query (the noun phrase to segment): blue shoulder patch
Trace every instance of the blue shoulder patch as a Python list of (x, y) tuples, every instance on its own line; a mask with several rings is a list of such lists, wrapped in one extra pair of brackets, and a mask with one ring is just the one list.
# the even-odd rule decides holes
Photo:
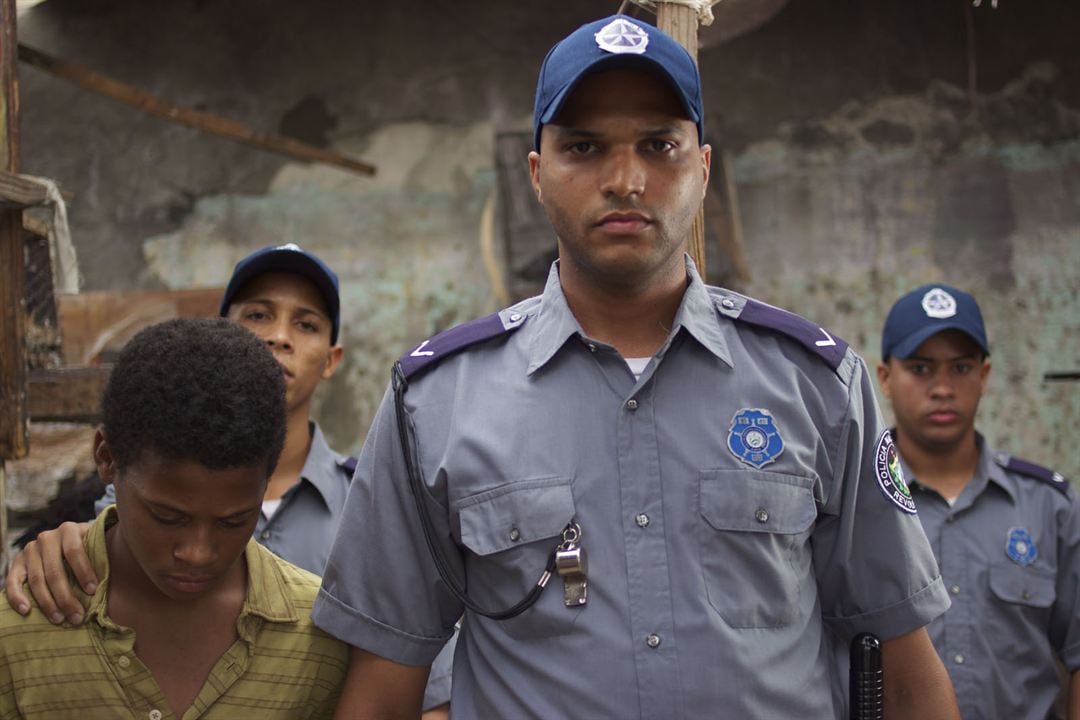
[(400, 359), (400, 364), (407, 380), (425, 369), (471, 346), (513, 331), (522, 325), (527, 316), (523, 313), (515, 313), (509, 315), (505, 324), (501, 315), (497, 313), (470, 321), (446, 330), (421, 343)]
[(1068, 496), (1069, 490), (1069, 483), (1064, 476), (1050, 469), (1020, 458), (1003, 453), (999, 453), (995, 459), (998, 464), (1008, 471), (1046, 483)]
[(797, 315), (748, 298), (742, 311), (737, 317), (738, 320), (760, 327), (776, 331), (795, 340), (813, 353), (824, 359), (834, 372), (837, 371), (847, 352), (848, 344), (838, 337), (832, 335), (824, 329)]

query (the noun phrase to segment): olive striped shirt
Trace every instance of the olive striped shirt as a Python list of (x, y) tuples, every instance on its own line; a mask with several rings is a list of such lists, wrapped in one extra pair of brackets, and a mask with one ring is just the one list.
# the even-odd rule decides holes
[[(95, 521), (86, 540), (87, 550), (101, 583), (93, 596), (83, 598), (88, 607), (87, 620), (79, 627), (52, 625), (36, 607), (24, 618), (0, 601), (0, 717), (5, 720), (70, 718), (171, 720), (175, 718), (150, 670), (135, 656), (135, 631), (115, 624), (107, 614), (109, 569), (104, 530), (115, 521), (115, 507), (109, 507)], [(347, 671), (348, 648), (311, 623), (310, 612), (320, 582), (318, 577), (286, 562), (251, 540), (244, 551), (249, 575), (246, 599), (237, 622), (239, 638), (216, 663), (202, 689), (180, 720), (258, 718), (266, 720), (331, 717)]]

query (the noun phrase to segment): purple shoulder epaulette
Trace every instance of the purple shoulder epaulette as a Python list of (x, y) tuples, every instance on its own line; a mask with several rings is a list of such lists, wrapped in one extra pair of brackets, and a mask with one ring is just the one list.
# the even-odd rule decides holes
[(473, 320), (446, 330), (421, 343), (399, 360), (406, 379), (410, 379), (423, 370), (471, 346), (500, 336), (516, 329), (521, 326), (526, 318), (526, 314), (513, 312), (507, 315), (505, 323), (501, 314), (497, 313)]
[(347, 456), (340, 462), (340, 466), (345, 470), (351, 480), (352, 477), (355, 473), (358, 463), (358, 458), (354, 456)]
[(1064, 476), (1050, 469), (1023, 459), (1003, 453), (999, 453), (996, 460), (1003, 468), (1011, 472), (1046, 483), (1068, 496), (1069, 490), (1069, 483)]
[(832, 335), (824, 329), (797, 315), (773, 306), (747, 298), (746, 304), (736, 319), (756, 326), (776, 331), (789, 337), (798, 342), (808, 350), (824, 359), (834, 372), (837, 371), (847, 352), (848, 344), (840, 338)]

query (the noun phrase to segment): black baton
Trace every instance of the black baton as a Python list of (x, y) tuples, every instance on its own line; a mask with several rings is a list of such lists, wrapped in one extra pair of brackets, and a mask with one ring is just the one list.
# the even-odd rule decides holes
[(884, 702), (883, 672), (881, 644), (877, 637), (869, 633), (861, 633), (854, 638), (850, 647), (849, 694), (850, 716), (851, 720), (883, 720), (884, 714), (883, 708)]

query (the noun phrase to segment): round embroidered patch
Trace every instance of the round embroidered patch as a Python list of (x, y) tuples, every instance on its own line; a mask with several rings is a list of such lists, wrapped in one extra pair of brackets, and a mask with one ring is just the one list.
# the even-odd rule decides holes
[(879, 486), (887, 498), (905, 512), (915, 514), (917, 510), (910, 490), (904, 478), (899, 456), (889, 430), (885, 430), (879, 439), (875, 453), (875, 475)]

